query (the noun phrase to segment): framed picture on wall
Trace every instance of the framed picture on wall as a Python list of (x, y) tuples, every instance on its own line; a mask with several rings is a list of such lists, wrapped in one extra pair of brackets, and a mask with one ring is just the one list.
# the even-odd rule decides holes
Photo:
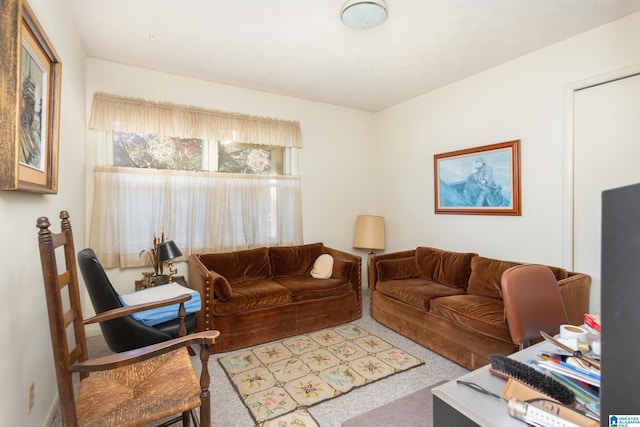
[(444, 153), (434, 155), (434, 174), (435, 214), (513, 215), (521, 216), (520, 151), (520, 140), (506, 142)]
[(7, 190), (20, 190), (41, 193), (56, 193), (58, 182), (58, 164), (61, 62), (54, 49), (32, 11), (24, 0), (9, 0), (2, 3), (2, 30), (0, 45), (0, 50), (3, 54), (1, 99), (3, 107), (0, 116), (0, 189)]

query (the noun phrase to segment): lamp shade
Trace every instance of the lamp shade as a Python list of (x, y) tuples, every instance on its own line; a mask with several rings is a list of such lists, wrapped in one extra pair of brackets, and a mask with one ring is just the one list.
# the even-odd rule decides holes
[(386, 20), (387, 16), (387, 6), (384, 0), (349, 0), (342, 6), (341, 13), (341, 19), (344, 24), (350, 27), (358, 29), (366, 29), (376, 27)]
[(163, 262), (170, 261), (183, 255), (173, 240), (168, 240), (158, 245), (158, 261)]
[(384, 217), (372, 215), (359, 215), (356, 220), (356, 224), (353, 243), (353, 247), (358, 248), (363, 248), (373, 250), (375, 249), (380, 250), (385, 249), (385, 234)]

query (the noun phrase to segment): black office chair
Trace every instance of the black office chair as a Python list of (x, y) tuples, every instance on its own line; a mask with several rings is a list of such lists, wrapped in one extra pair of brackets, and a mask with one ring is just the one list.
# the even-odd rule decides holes
[[(180, 320), (176, 309), (176, 319), (153, 326), (149, 326), (140, 322), (130, 315), (99, 323), (106, 342), (111, 350), (118, 353), (158, 343), (180, 336)], [(123, 306), (118, 293), (113, 287), (92, 248), (82, 249), (78, 254), (78, 265), (82, 275), (96, 314)], [(184, 323), (187, 333), (194, 332), (196, 324), (196, 313), (185, 315)]]

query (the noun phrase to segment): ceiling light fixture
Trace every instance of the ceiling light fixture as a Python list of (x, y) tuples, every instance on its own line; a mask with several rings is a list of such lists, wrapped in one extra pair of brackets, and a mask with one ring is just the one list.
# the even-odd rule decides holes
[(388, 15), (386, 2), (383, 0), (348, 0), (343, 5), (340, 13), (342, 22), (347, 26), (358, 29), (367, 29), (375, 27), (379, 25), (385, 21)]

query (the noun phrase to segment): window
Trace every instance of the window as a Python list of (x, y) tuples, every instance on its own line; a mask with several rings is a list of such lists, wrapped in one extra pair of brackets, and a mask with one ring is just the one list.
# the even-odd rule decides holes
[(121, 132), (114, 131), (111, 138), (112, 142), (109, 165), (121, 167), (164, 169), (192, 171), (216, 171), (230, 173), (239, 173), (263, 175), (288, 175), (292, 167), (290, 163), (292, 156), (285, 156), (289, 164), (284, 164), (285, 157), (284, 153), (292, 149), (280, 146), (254, 144), (228, 141), (222, 142), (211, 142), (203, 139), (170, 137), (151, 134), (144, 134)]
[(262, 146), (254, 144), (247, 144), (236, 142), (219, 142), (217, 151), (218, 157), (218, 171), (232, 173), (240, 173), (264, 175), (284, 175), (285, 171), (283, 163), (283, 156), (284, 148), (277, 146)]
[(203, 140), (199, 139), (176, 138), (156, 135), (119, 132), (112, 132), (113, 166), (123, 167), (165, 169), (192, 171), (198, 171), (207, 170), (203, 162)]
[[(90, 240), (90, 244), (106, 267), (128, 267), (144, 265), (148, 260), (138, 255), (149, 248), (154, 236), (162, 234), (175, 241), (185, 256), (195, 253), (236, 250), (259, 246), (299, 244), (303, 242), (302, 233), (300, 182), (295, 164), (296, 152), (300, 147), (299, 124), (180, 106), (151, 103), (106, 95), (107, 106), (103, 105), (105, 94), (95, 94), (90, 127), (105, 136), (95, 171), (95, 187)], [(180, 117), (194, 112), (184, 123), (202, 123), (201, 127), (193, 127), (188, 133), (172, 113)], [(157, 108), (162, 108), (161, 121), (147, 120), (143, 123), (130, 121), (151, 117)], [(137, 111), (127, 119), (122, 112), (132, 110), (132, 102), (136, 108), (151, 110)], [(252, 142), (234, 142), (239, 139)], [(174, 127), (167, 128), (167, 121)]]

